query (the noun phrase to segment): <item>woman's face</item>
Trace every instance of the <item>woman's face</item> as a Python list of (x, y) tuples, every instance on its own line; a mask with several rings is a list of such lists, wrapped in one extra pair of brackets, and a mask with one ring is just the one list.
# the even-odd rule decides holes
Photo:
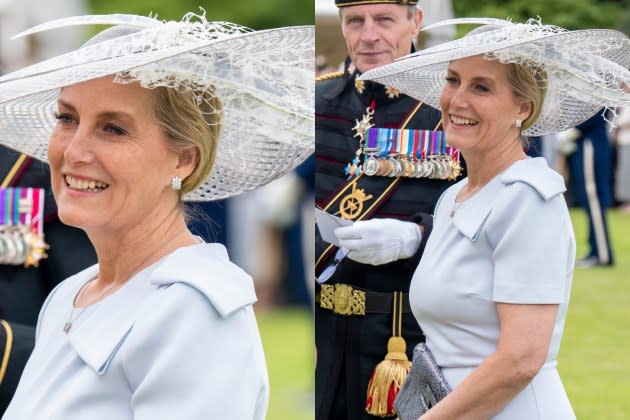
[(516, 119), (525, 120), (529, 113), (530, 103), (519, 104), (507, 79), (508, 66), (494, 60), (490, 61), (479, 56), (475, 56), (452, 61), (449, 65), (445, 86), (440, 97), (443, 125), (449, 145), (457, 147), (463, 151), (476, 150), (483, 152), (502, 144), (518, 140), (520, 133), (515, 124)]
[(125, 84), (114, 83), (111, 76), (66, 87), (62, 90), (58, 102), (57, 123), (50, 140), (48, 155), (51, 168), (52, 188), (57, 202), (60, 218), (64, 223), (84, 229), (88, 232), (101, 230), (126, 231), (137, 226), (147, 218), (158, 218), (172, 210), (178, 200), (177, 193), (170, 187), (172, 176), (177, 175), (184, 177), (178, 170), (178, 155), (167, 147), (166, 136), (153, 115), (152, 94), (150, 90), (142, 88), (137, 83)]

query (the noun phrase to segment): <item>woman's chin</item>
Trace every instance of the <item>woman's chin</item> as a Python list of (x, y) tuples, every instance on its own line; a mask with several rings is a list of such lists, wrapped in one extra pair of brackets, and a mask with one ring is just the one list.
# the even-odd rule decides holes
[(95, 225), (94, 220), (84, 211), (79, 211), (76, 209), (71, 209), (65, 208), (62, 206), (58, 208), (58, 216), (60, 221), (66, 225), (85, 230)]

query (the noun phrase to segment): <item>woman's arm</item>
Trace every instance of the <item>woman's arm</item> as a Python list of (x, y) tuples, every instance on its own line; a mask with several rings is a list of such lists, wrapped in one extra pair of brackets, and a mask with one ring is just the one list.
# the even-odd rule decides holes
[(482, 362), (455, 390), (420, 418), (422, 420), (442, 420), (447, 419), (478, 420), (491, 418), (510, 402), (537, 374), (547, 358), (559, 305), (555, 304), (513, 304), (497, 303), (497, 310), (500, 322), (500, 336), (496, 351)]

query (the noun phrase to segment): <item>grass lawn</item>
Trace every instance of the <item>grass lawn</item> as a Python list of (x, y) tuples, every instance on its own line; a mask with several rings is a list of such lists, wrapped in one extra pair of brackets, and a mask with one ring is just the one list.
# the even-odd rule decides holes
[[(630, 418), (630, 359), (627, 354), (630, 347), (630, 328), (624, 325), (630, 317), (630, 215), (609, 211), (609, 222), (616, 262), (615, 268), (598, 268), (575, 271), (571, 301), (559, 358), (559, 369), (578, 419), (595, 419), (618, 420)], [(313, 402), (314, 382), (314, 335), (312, 314), (308, 308), (280, 308), (269, 311), (257, 313), (267, 359), (271, 386), (271, 396), (267, 420), (312, 420), (314, 416)], [(583, 257), (587, 251), (587, 223), (584, 213), (579, 210), (571, 210), (577, 242), (577, 257)]]
[[(559, 369), (578, 419), (602, 419), (613, 420), (630, 418), (630, 398), (627, 393), (630, 389), (630, 362), (628, 356), (630, 345), (630, 330), (625, 323), (630, 319), (630, 221), (630, 215), (609, 211), (609, 225), (616, 265), (612, 268), (576, 269), (574, 276), (572, 294), (564, 336), (559, 355)], [(587, 252), (587, 222), (584, 212), (577, 210), (571, 211), (576, 237), (578, 258), (585, 256)]]
[(312, 312), (309, 308), (296, 308), (286, 307), (267, 311), (260, 311), (256, 312), (265, 351), (270, 380), (271, 393), (267, 420), (314, 420), (314, 328)]

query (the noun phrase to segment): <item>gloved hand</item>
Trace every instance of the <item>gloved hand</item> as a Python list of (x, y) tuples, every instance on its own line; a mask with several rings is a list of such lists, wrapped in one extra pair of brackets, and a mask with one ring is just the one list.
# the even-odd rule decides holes
[(557, 148), (560, 153), (566, 156), (569, 156), (577, 150), (577, 146), (574, 142), (581, 136), (581, 132), (576, 128), (571, 128), (555, 134), (556, 135), (557, 143)]
[(388, 218), (383, 219), (374, 219), (356, 222), (352, 225), (336, 228), (334, 232), (340, 242), (341, 247), (349, 249), (348, 258), (363, 264), (379, 265), (388, 263), (399, 259), (408, 258), (414, 255), (420, 245), (422, 234), (418, 224)]

